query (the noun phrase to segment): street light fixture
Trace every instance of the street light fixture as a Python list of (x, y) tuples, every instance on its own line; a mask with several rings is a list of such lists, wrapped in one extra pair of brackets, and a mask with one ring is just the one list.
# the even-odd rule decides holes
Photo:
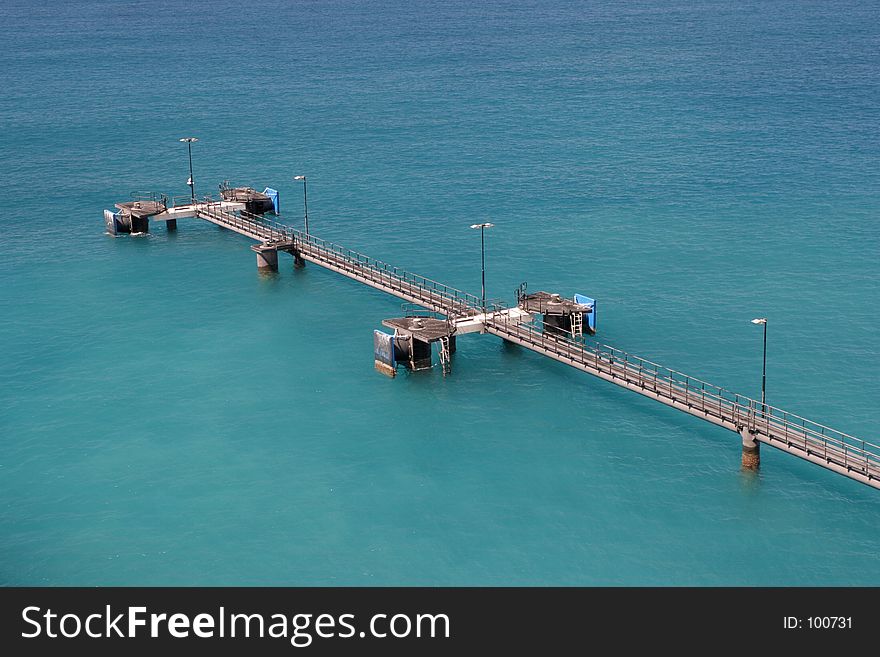
[(305, 234), (308, 235), (309, 233), (308, 209), (307, 202), (307, 179), (305, 175), (298, 175), (293, 178), (293, 180), (298, 181), (302, 181), (303, 185), (304, 197), (304, 218)]
[(756, 318), (750, 321), (756, 325), (763, 325), (763, 358), (762, 381), (761, 395), (762, 415), (763, 416), (766, 410), (765, 406), (766, 390), (766, 368), (767, 346), (767, 318)]
[(197, 142), (199, 138), (192, 137), (180, 138), (179, 141), (182, 142), (187, 143), (189, 159), (189, 177), (187, 184), (191, 189), (191, 198), (194, 204), (195, 202), (194, 184), (193, 175), (192, 156), (191, 149), (192, 143)]
[(479, 229), (481, 236), (481, 272), (482, 276), (481, 295), (482, 305), (484, 315), (486, 312), (486, 303), (485, 280), (485, 252), (484, 231), (485, 229), (494, 227), (494, 224), (486, 222), (484, 223), (474, 224), (469, 227), (472, 229)]

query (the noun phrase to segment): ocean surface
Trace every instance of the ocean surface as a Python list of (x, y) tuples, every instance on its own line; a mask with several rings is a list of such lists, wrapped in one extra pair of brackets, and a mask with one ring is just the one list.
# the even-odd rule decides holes
[(462, 336), (449, 378), (435, 370), (388, 379), (373, 370), (372, 330), (400, 312), (400, 301), (315, 266), (295, 271), (286, 255), (276, 276), (259, 276), (247, 239), (202, 222), (182, 219), (176, 234), (155, 223), (148, 237), (104, 235), (103, 210), (143, 189), (185, 195), (188, 165), (182, 137), (193, 135), (196, 193), (215, 193), (220, 181), (280, 189), (285, 219), (302, 222), (302, 188), (291, 177), (306, 174), (312, 233), (474, 293), (480, 290), (479, 220), (497, 224), (486, 234), (488, 295), (512, 301), (516, 286), (597, 297), (600, 340), (752, 397), (760, 394), (762, 336), (752, 317), (769, 317), (767, 402), (874, 442), (880, 441), (880, 225), (880, 3), (873, 1), (468, 2), (460, 1), (153, 2), (4, 0), (0, 5), (0, 246), (0, 584), (25, 585), (880, 585), (880, 492), (765, 446), (759, 475), (741, 472), (738, 436), (489, 336)]

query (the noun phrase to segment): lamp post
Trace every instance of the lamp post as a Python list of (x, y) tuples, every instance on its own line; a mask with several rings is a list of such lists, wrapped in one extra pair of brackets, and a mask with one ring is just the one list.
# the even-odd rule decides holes
[(766, 368), (767, 346), (767, 318), (756, 318), (750, 321), (756, 325), (763, 325), (763, 357), (762, 380), (761, 394), (762, 416), (765, 414), (766, 382)]
[(187, 143), (189, 159), (189, 177), (187, 184), (191, 189), (191, 198), (194, 204), (195, 202), (194, 184), (193, 175), (192, 156), (191, 149), (192, 143), (197, 142), (199, 138), (192, 137), (180, 138), (179, 141), (182, 142)]
[(484, 223), (470, 225), (470, 229), (479, 229), (481, 236), (481, 296), (483, 311), (485, 315), (486, 309), (485, 276), (485, 253), (484, 230), (487, 228), (492, 228), (494, 224), (486, 222)]
[(308, 209), (307, 202), (307, 179), (305, 175), (299, 175), (294, 177), (294, 181), (302, 181), (303, 185), (304, 197), (304, 218), (305, 234), (308, 235), (309, 233)]

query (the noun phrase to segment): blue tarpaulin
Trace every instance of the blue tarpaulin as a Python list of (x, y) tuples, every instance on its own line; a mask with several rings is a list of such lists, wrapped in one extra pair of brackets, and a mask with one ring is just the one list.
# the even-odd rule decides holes
[(586, 321), (586, 324), (589, 329), (590, 333), (595, 333), (596, 329), (596, 300), (581, 294), (574, 294), (574, 301), (579, 304), (588, 305), (592, 306), (592, 312), (583, 314)]
[(266, 187), (263, 193), (269, 197), (272, 202), (274, 207), (274, 211), (276, 215), (280, 214), (280, 196), (278, 191), (274, 189)]

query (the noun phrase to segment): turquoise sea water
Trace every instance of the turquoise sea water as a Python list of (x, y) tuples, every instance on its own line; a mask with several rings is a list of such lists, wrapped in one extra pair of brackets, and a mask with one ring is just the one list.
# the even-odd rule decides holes
[(352, 2), (5, 2), (0, 5), (0, 165), (5, 189), (0, 208), (0, 582), (14, 585), (127, 584), (443, 585), (538, 584), (880, 584), (880, 498), (877, 491), (765, 447), (760, 475), (741, 473), (739, 437), (488, 336), (463, 336), (450, 378), (436, 371), (387, 379), (372, 370), (372, 330), (399, 311), (399, 301), (314, 266), (296, 272), (287, 258), (274, 278), (258, 276), (248, 240), (199, 222), (181, 221), (178, 233), (114, 239), (103, 234), (102, 211), (139, 189), (186, 194), (187, 162), (179, 137), (194, 135), (196, 192), (211, 193), (222, 179), (281, 190), (284, 215), (299, 220), (302, 194), (292, 175), (308, 174), (311, 232), (439, 280), (479, 293), (479, 238), (467, 225), (488, 219), (488, 295), (512, 300), (516, 285), (598, 297), (601, 340), (753, 397), (760, 393), (761, 333), (749, 319), (769, 316), (768, 401), (873, 442), (878, 442), (880, 131), (880, 5), (876, 2)]

